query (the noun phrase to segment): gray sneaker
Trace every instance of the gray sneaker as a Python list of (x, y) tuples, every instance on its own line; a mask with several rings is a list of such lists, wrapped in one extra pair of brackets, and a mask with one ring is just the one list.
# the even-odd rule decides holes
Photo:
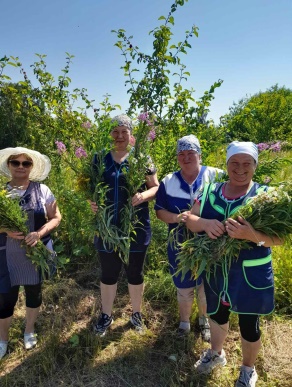
[(239, 379), (237, 381), (235, 385), (235, 387), (254, 387), (256, 386), (256, 382), (258, 378), (258, 377), (257, 373), (255, 369), (249, 370), (244, 366), (241, 366)]
[(197, 373), (208, 374), (215, 368), (219, 366), (225, 366), (227, 362), (225, 354), (225, 352), (222, 348), (221, 355), (217, 354), (217, 353), (210, 349), (209, 349), (203, 353), (200, 359), (196, 362), (194, 366)]
[(201, 317), (199, 317), (199, 325), (201, 336), (203, 341), (208, 342), (210, 342), (211, 338), (210, 327), (207, 317), (203, 316)]
[(186, 338), (189, 334), (190, 333), (190, 329), (186, 328), (188, 329), (178, 328), (176, 332), (177, 338), (184, 339), (182, 338)]
[(142, 316), (143, 315), (139, 312), (134, 312), (136, 313), (132, 313), (130, 320), (130, 321), (135, 328), (135, 329), (139, 331), (143, 330), (144, 326)]
[(7, 341), (0, 341), (0, 359), (2, 359), (5, 355), (7, 351), (8, 343)]
[(101, 337), (102, 337), (106, 334), (106, 330), (110, 327), (113, 322), (114, 321), (112, 316), (108, 316), (107, 314), (103, 313), (101, 313), (96, 324), (94, 326), (94, 330), (95, 334)]

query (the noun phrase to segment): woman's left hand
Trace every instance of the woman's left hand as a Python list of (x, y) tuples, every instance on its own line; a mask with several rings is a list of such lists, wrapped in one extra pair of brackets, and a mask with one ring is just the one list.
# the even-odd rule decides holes
[(40, 239), (40, 236), (38, 232), (30, 232), (25, 238), (25, 240), (26, 244), (32, 247), (35, 246)]
[(143, 203), (144, 199), (143, 197), (143, 193), (138, 192), (138, 193), (135, 194), (132, 198), (132, 205), (135, 206), (139, 205), (139, 204)]
[(254, 231), (252, 227), (249, 222), (248, 222), (243, 218), (238, 216), (237, 220), (231, 219), (233, 218), (228, 218), (225, 223), (225, 225), (226, 231), (231, 238), (240, 239), (252, 240), (253, 238)]

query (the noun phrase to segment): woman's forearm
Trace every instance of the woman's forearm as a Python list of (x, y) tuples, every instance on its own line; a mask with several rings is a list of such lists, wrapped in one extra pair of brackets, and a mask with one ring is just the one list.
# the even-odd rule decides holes
[(156, 215), (158, 219), (166, 223), (167, 224), (172, 224), (179, 223), (180, 221), (179, 216), (181, 215), (179, 214), (173, 213), (167, 210), (163, 209), (156, 211)]
[(144, 202), (149, 201), (150, 201), (155, 198), (158, 188), (158, 186), (154, 186), (150, 188), (145, 191), (141, 192), (142, 196)]

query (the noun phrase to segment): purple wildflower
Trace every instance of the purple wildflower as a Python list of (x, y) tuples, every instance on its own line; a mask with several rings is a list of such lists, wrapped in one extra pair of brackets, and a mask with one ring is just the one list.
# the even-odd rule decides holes
[(146, 112), (142, 112), (144, 113), (140, 113), (138, 116), (138, 120), (142, 122), (145, 122), (148, 126), (152, 126), (153, 125), (149, 118), (149, 114)]
[(138, 120), (141, 121), (148, 121), (149, 117), (147, 112), (143, 112), (145, 113), (140, 113), (138, 116)]
[(281, 151), (281, 144), (279, 141), (275, 143), (270, 146), (270, 150), (275, 151), (273, 152), (277, 152)]
[(77, 147), (79, 148), (76, 148), (75, 152), (75, 156), (80, 159), (80, 158), (85, 157), (87, 157), (87, 152), (81, 147)]
[(83, 122), (81, 125), (82, 127), (86, 129), (90, 129), (91, 128), (91, 124), (90, 121), (85, 121), (87, 122)]
[(62, 154), (62, 153), (66, 152), (66, 147), (64, 143), (60, 141), (55, 141), (56, 147), (57, 145), (57, 150), (58, 154)]
[(151, 129), (148, 135), (148, 139), (154, 141), (154, 140), (156, 137), (156, 133), (154, 128), (152, 129)]
[(259, 152), (269, 149), (269, 144), (265, 143), (261, 143), (257, 144), (257, 145)]

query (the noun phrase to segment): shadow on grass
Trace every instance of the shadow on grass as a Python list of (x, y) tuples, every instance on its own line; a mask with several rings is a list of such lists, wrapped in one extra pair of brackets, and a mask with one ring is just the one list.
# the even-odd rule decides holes
[[(223, 369), (217, 370), (209, 377), (196, 375), (193, 366), (203, 350), (209, 346), (201, 341), (198, 331), (191, 332), (188, 337), (179, 340), (175, 334), (178, 319), (177, 310), (173, 306), (170, 298), (165, 297), (163, 303), (157, 299), (145, 298), (143, 310), (148, 328), (141, 334), (132, 329), (129, 320), (131, 310), (126, 283), (122, 281), (120, 285), (114, 311), (115, 322), (104, 338), (96, 337), (91, 330), (100, 306), (99, 295), (95, 287), (86, 288), (72, 279), (64, 279), (46, 285), (44, 291), (44, 306), (38, 319), (37, 328), (39, 342), (37, 348), (27, 352), (23, 349), (22, 337), (24, 325), (23, 321), (24, 309), (22, 314), (17, 312), (12, 326), (9, 345), (10, 353), (0, 363), (0, 387), (53, 387), (57, 386), (88, 387), (98, 386), (103, 387), (129, 386), (156, 387), (174, 387), (178, 386), (193, 387), (233, 387), (237, 375), (241, 357), (237, 323), (232, 321), (235, 330), (230, 332), (227, 343), (228, 365)], [(278, 384), (272, 382), (264, 384), (258, 383), (259, 387), (290, 386), (283, 380)], [(260, 378), (263, 379), (262, 371), (259, 367)]]

